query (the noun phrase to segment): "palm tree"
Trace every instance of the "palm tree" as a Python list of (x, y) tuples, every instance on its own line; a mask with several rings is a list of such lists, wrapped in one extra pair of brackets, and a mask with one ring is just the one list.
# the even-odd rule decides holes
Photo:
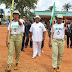
[(63, 5), (63, 9), (67, 11), (68, 13), (68, 11), (72, 6), (70, 3), (66, 3), (68, 4)]
[(52, 11), (53, 7), (54, 6), (49, 6), (48, 10), (49, 8), (49, 11)]
[[(46, 10), (45, 11), (52, 11), (53, 8), (53, 6), (49, 6), (49, 8)], [(56, 8), (56, 7), (55, 7)], [(56, 9), (55, 9), (56, 10)]]

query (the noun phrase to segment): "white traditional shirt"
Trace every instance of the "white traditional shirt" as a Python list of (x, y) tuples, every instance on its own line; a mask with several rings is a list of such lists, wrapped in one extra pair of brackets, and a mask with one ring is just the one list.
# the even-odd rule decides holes
[(41, 22), (37, 23), (35, 22), (31, 25), (30, 32), (32, 32), (32, 40), (36, 42), (41, 42), (43, 39), (43, 32), (47, 31), (46, 30), (46, 29), (42, 23)]

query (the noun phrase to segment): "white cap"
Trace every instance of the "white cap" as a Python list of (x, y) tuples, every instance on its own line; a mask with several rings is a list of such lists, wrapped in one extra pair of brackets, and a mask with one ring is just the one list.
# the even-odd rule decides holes
[(40, 19), (40, 16), (38, 14), (35, 18), (34, 16), (35, 19), (38, 18)]
[(58, 13), (57, 18), (63, 18), (63, 17), (60, 13), (59, 15)]
[(13, 13), (13, 14), (16, 13), (20, 15), (21, 15), (19, 11), (17, 10), (16, 9)]

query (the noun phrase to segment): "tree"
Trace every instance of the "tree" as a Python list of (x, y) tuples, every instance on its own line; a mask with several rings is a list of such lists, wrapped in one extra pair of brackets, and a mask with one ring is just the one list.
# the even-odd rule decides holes
[[(36, 7), (37, 1), (39, 0), (15, 0), (15, 4), (14, 2), (15, 6), (15, 9), (19, 10), (21, 14), (21, 16), (25, 15), (27, 17), (31, 16), (29, 15), (33, 15), (35, 14), (31, 14), (33, 13), (29, 10), (37, 8)], [(11, 6), (12, 0), (0, 0), (0, 4), (3, 3), (7, 4), (6, 5), (6, 8), (10, 8)]]
[(68, 11), (72, 6), (70, 3), (66, 3), (68, 4), (63, 5), (63, 9), (68, 12)]
[(48, 10), (49, 8), (49, 11), (52, 11), (53, 7), (54, 6), (49, 6)]
[[(53, 6), (49, 6), (49, 8), (46, 10), (45, 11), (52, 11), (53, 8)], [(56, 7), (55, 7), (56, 8)], [(56, 9), (55, 9), (56, 10)]]

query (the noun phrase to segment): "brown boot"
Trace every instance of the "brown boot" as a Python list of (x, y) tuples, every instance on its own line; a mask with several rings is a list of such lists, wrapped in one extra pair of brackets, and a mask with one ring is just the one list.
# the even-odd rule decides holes
[(16, 65), (14, 69), (14, 70), (18, 70), (18, 63), (16, 63)]
[(56, 68), (55, 69), (54, 67), (53, 72), (56, 72)]
[(11, 72), (11, 66), (9, 64), (8, 67), (5, 71), (6, 72)]
[(58, 66), (56, 72), (60, 72), (60, 70)]

